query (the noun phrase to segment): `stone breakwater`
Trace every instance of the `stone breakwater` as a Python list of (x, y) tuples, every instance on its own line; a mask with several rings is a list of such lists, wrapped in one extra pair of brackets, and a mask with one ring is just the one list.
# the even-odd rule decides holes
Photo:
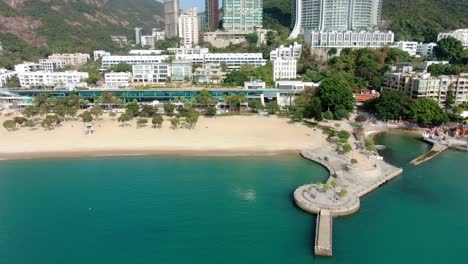
[(328, 186), (317, 184), (312, 184), (301, 186), (294, 191), (294, 198), (297, 206), (306, 211), (312, 213), (318, 213), (322, 210), (329, 210), (333, 216), (342, 216), (351, 214), (357, 211), (360, 206), (360, 198), (368, 193), (401, 174), (403, 170), (386, 163), (378, 156), (367, 156), (360, 153), (355, 155), (359, 163), (353, 164), (345, 157), (329, 147), (322, 147), (311, 150), (305, 150), (300, 153), (303, 157), (318, 163), (325, 167), (330, 172), (330, 176), (327, 182)]

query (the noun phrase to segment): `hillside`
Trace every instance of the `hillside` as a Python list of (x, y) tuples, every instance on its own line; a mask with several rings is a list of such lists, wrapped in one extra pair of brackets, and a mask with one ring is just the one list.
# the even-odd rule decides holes
[[(438, 33), (441, 31), (468, 27), (468, 1), (464, 0), (384, 0), (382, 15), (385, 25), (396, 33), (398, 39), (425, 41), (435, 41)], [(265, 0), (264, 5), (265, 19), (264, 26), (269, 28), (286, 27), (290, 27), (291, 9), (290, 1), (278, 0)]]
[[(28, 57), (52, 51), (61, 52), (89, 52), (97, 48), (114, 49), (109, 35), (125, 35), (132, 41), (133, 27), (143, 27), (146, 33), (154, 27), (163, 27), (163, 5), (155, 0), (32, 0), (0, 0), (0, 38), (6, 51), (4, 55), (0, 57), (1, 61), (5, 61), (7, 56), (15, 52), (26, 51)], [(6, 64), (0, 61), (0, 68)], [(19, 40), (19, 47), (15, 47)], [(32, 47), (41, 47), (36, 50)]]

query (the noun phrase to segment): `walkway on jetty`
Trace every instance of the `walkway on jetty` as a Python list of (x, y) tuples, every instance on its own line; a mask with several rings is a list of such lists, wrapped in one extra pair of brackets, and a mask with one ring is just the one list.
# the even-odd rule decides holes
[(316, 229), (317, 230), (315, 240), (315, 246), (314, 251), (316, 255), (328, 256), (332, 256), (332, 224), (333, 218), (330, 211), (326, 210), (321, 210), (317, 216)]
[[(294, 193), (294, 198), (298, 207), (308, 212), (318, 214), (322, 212), (329, 212), (330, 218), (352, 214), (358, 210), (360, 206), (360, 198), (370, 192), (401, 174), (403, 170), (384, 162), (380, 156), (368, 156), (362, 153), (356, 153), (353, 155), (355, 159), (359, 160), (358, 164), (351, 164), (349, 157), (340, 154), (334, 149), (328, 146), (324, 146), (316, 149), (302, 151), (301, 154), (304, 158), (314, 161), (324, 166), (331, 173), (326, 185), (320, 184), (311, 184), (302, 186), (296, 189)], [(318, 224), (316, 234), (318, 238), (327, 236), (327, 229)], [(329, 251), (315, 250), (316, 255), (330, 256), (332, 251), (331, 247)], [(323, 248), (318, 244), (320, 239), (316, 239), (316, 248)], [(317, 219), (322, 222), (324, 219)]]
[(448, 148), (448, 146), (436, 143), (429, 141), (433, 145), (430, 151), (427, 152), (411, 161), (410, 164), (417, 165), (421, 164), (422, 163), (431, 159), (444, 151)]

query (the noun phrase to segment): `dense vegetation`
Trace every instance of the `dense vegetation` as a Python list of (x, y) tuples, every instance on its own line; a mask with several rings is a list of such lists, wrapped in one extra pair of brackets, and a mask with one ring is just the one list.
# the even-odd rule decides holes
[[(110, 35), (125, 35), (132, 41), (133, 27), (143, 27), (147, 33), (154, 27), (162, 27), (162, 21), (156, 21), (155, 16), (163, 16), (162, 4), (152, 0), (118, 0), (106, 1), (102, 0), (88, 1), (65, 1), (61, 0), (39, 1), (26, 1), (15, 9), (6, 4), (3, 0), (0, 0), (0, 17), (16, 18), (20, 19), (24, 18), (34, 22), (39, 22), (40, 26), (32, 32), (28, 31), (23, 33), (32, 34), (45, 39), (46, 43), (45, 47), (33, 41), (29, 44), (15, 36), (5, 32), (14, 32), (18, 29), (0, 27), (0, 38), (6, 51), (4, 55), (0, 56), (0, 68), (11, 65), (12, 60), (15, 64), (18, 60), (32, 60), (45, 53), (56, 52), (83, 52), (88, 53), (95, 49), (105, 49), (113, 52), (120, 48), (111, 41)], [(18, 35), (22, 32), (17, 31)]]

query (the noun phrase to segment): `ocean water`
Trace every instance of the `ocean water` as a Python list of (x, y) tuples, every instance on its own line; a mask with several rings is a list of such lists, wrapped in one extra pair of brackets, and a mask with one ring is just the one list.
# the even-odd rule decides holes
[(390, 146), (383, 153), (389, 162), (403, 167), (405, 171), (402, 176), (362, 199), (361, 210), (352, 216), (334, 219), (334, 256), (330, 258), (314, 257), (313, 252), (315, 216), (304, 212), (294, 206), (291, 194), (297, 186), (310, 182), (323, 181), (328, 177), (327, 171), (320, 166), (296, 156), (250, 157), (128, 157), (0, 161), (0, 264), (7, 263), (21, 264), (82, 263), (307, 263), (464, 263), (468, 256), (468, 154), (459, 152), (447, 152), (425, 164), (415, 167), (406, 163), (427, 149), (426, 145), (412, 138), (395, 135), (384, 135), (379, 138), (380, 143)]

